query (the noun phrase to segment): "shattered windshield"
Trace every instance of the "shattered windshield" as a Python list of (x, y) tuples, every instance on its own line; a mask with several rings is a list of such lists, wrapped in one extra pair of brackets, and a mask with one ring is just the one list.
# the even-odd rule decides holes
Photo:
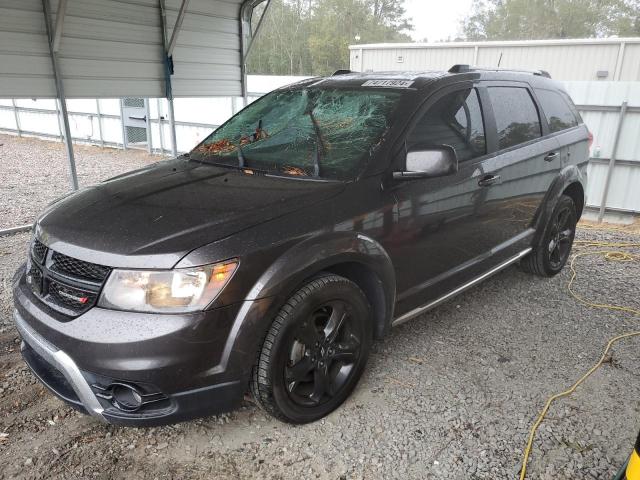
[(401, 92), (394, 91), (305, 88), (301, 89), (275, 91), (256, 101), (215, 131), (191, 153), (191, 159), (264, 171), (278, 174), (344, 180), (352, 179), (359, 174), (390, 124), (390, 118)]

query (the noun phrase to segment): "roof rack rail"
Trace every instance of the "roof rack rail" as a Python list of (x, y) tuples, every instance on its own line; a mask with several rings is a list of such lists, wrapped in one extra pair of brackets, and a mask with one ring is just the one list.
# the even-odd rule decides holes
[(544, 70), (529, 70), (510, 68), (502, 68), (480, 67), (471, 67), (467, 64), (455, 64), (447, 71), (450, 73), (465, 73), (475, 71), (497, 71), (504, 72), (525, 73), (548, 78), (551, 78), (549, 72)]
[(345, 75), (349, 74), (354, 73), (354, 72), (348, 69), (338, 69), (340, 70), (336, 70), (332, 75), (332, 76)]
[(455, 64), (447, 71), (450, 73), (465, 73), (471, 71), (470, 65), (466, 64)]

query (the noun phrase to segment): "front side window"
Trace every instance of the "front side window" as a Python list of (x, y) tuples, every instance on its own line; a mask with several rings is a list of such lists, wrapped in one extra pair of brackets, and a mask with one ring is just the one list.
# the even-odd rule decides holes
[(498, 138), (499, 149), (503, 149), (541, 137), (541, 126), (537, 109), (527, 89), (522, 87), (489, 87), (488, 92), (495, 116)]
[(354, 179), (361, 172), (391, 123), (391, 116), (402, 93), (395, 91), (362, 89), (358, 90), (308, 88), (274, 91), (250, 105), (214, 132), (190, 154), (192, 159), (227, 165), (233, 165), (285, 175), (317, 177), (338, 180)]
[(535, 91), (549, 125), (550, 132), (556, 132), (574, 127), (578, 125), (578, 120), (563, 97), (558, 92), (544, 89), (537, 89)]
[(483, 119), (480, 104), (476, 90), (471, 88), (447, 94), (430, 107), (407, 136), (407, 149), (412, 149), (443, 145), (449, 145), (455, 149), (459, 161), (464, 161), (484, 155), (486, 151), (486, 143)]

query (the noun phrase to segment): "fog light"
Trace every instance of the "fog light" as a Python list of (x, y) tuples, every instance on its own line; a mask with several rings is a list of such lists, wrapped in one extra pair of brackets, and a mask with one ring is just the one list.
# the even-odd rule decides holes
[(112, 398), (112, 402), (115, 407), (125, 411), (132, 412), (138, 410), (142, 405), (142, 395), (129, 385), (117, 384), (111, 386)]

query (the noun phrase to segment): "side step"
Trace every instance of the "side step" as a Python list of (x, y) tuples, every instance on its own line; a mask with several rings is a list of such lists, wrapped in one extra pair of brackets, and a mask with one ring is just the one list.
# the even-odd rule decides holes
[(426, 304), (416, 308), (408, 312), (393, 320), (392, 325), (394, 327), (406, 322), (419, 315), (435, 307), (472, 287), (509, 266), (518, 261), (531, 252), (532, 248), (530, 247), (512, 257), (488, 271), (468, 282), (438, 298)]

